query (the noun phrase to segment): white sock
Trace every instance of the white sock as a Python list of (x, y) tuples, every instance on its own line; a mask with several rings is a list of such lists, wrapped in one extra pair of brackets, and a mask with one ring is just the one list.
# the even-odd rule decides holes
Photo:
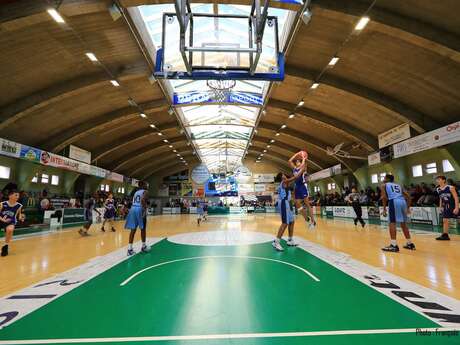
[(128, 245), (128, 249), (131, 250), (133, 249), (133, 244), (129, 243)]
[(395, 240), (391, 240), (391, 245), (396, 246), (397, 245), (397, 241)]
[(277, 244), (278, 243), (280, 242), (280, 239), (276, 237), (274, 240)]
[(411, 239), (407, 239), (407, 244), (411, 244), (412, 243)]
[(288, 237), (288, 240), (291, 241), (292, 241), (292, 237)]
[(146, 246), (146, 242), (142, 242), (142, 247), (145, 247)]

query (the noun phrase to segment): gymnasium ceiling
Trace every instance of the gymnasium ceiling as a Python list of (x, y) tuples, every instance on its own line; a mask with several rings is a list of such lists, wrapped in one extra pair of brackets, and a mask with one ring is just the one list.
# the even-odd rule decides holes
[[(327, 154), (327, 148), (341, 143), (352, 155), (364, 157), (377, 150), (377, 134), (403, 123), (409, 123), (415, 135), (460, 119), (460, 20), (460, 2), (456, 0), (376, 0), (311, 0), (312, 21), (307, 25), (300, 21), (287, 51), (285, 82), (273, 84), (267, 97), (265, 113), (260, 115), (244, 160), (253, 161), (263, 153), (262, 159), (285, 169), (287, 159), (300, 148), (309, 150), (311, 171), (341, 163), (353, 170), (367, 161), (333, 157)], [(170, 105), (162, 85), (150, 77), (154, 62), (146, 52), (148, 43), (137, 40), (130, 30), (134, 27), (131, 18), (114, 20), (108, 10), (113, 1), (91, 0), (43, 1), (39, 0), (6, 1), (0, 6), (0, 137), (59, 153), (70, 143), (93, 152), (93, 164), (133, 177), (144, 178), (157, 174), (179, 171), (200, 161), (194, 146)], [(124, 8), (148, 4), (169, 3), (161, 0), (121, 0), (117, 3)], [(57, 24), (45, 10), (55, 7), (64, 18), (65, 24)], [(360, 33), (353, 29), (365, 13), (371, 20)], [(271, 2), (272, 5), (297, 11), (301, 7)], [(91, 62), (84, 53), (93, 52), (100, 63)], [(248, 0), (231, 0), (218, 3), (249, 4)], [(334, 67), (326, 68), (334, 55), (340, 58)], [(121, 86), (115, 87), (109, 82), (115, 78)], [(319, 88), (310, 89), (315, 81), (319, 83)]]

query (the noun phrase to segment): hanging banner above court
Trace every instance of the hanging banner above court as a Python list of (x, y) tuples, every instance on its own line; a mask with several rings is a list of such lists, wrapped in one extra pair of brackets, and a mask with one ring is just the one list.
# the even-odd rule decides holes
[(89, 164), (91, 164), (91, 152), (85, 150), (73, 145), (69, 145), (69, 158)]
[[(197, 92), (192, 92), (174, 93), (173, 97), (173, 101), (174, 105), (179, 105), (199, 103), (214, 103), (217, 101), (213, 98), (214, 94), (210, 91), (195, 91)], [(254, 93), (248, 92), (243, 92), (233, 91), (225, 94), (225, 99), (222, 103), (233, 103), (249, 105), (255, 105), (259, 106), (263, 105), (263, 98), (261, 94)]]
[(210, 174), (208, 169), (205, 164), (201, 164), (195, 167), (194, 167), (191, 174), (191, 178), (194, 183), (201, 185), (205, 183), (210, 177)]
[(460, 141), (460, 121), (448, 125), (440, 128), (393, 145), (394, 158), (402, 157), (422, 151)]
[(375, 165), (381, 163), (380, 151), (375, 153), (371, 154), (368, 157), (368, 165), (370, 166)]
[(379, 134), (378, 137), (379, 148), (382, 148), (402, 141), (407, 139), (411, 136), (410, 132), (410, 128), (409, 124), (405, 123)]
[(7, 156), (19, 158), (20, 157), (21, 145), (17, 143), (4, 139), (0, 139), (0, 154)]
[(337, 165), (322, 170), (314, 173), (308, 176), (308, 180), (311, 181), (319, 180), (325, 178), (340, 174), (341, 172), (341, 164), (337, 164)]

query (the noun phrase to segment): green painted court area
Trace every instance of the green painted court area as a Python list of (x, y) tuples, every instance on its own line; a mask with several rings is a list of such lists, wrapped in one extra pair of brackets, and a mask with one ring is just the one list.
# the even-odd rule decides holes
[[(340, 344), (458, 344), (458, 337), (416, 335), (413, 331), (399, 331), (403, 329), (440, 327), (438, 325), (299, 248), (289, 248), (283, 253), (275, 252), (269, 243), (239, 246), (200, 246), (180, 245), (163, 240), (153, 246), (150, 254), (139, 254), (123, 262), (0, 331), (0, 340), (39, 340), (64, 339), (58, 344), (75, 343), (104, 344), (225, 345), (259, 344), (267, 345)], [(336, 331), (355, 331), (362, 334), (342, 334)], [(145, 269), (133, 278), (132, 275)], [(374, 334), (381, 329), (383, 334)]]

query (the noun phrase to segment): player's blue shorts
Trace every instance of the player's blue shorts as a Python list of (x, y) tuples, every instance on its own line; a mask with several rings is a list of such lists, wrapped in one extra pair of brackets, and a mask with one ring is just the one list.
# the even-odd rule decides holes
[(441, 210), (442, 218), (446, 219), (453, 218), (457, 218), (457, 214), (456, 216), (453, 212), (453, 208), (451, 208), (449, 204), (445, 204), (447, 205), (441, 205), (443, 206)]
[(405, 199), (398, 198), (396, 199), (389, 200), (389, 222), (392, 223), (403, 223), (407, 222), (407, 204)]
[(306, 184), (295, 185), (295, 199), (297, 200), (301, 199), (302, 200), (307, 197), (309, 196), (308, 189)]
[(142, 207), (134, 206), (132, 206), (127, 216), (125, 225), (125, 229), (134, 230), (138, 227), (141, 229), (145, 228), (144, 227), (144, 211)]
[(294, 222), (294, 216), (290, 208), (289, 201), (287, 200), (280, 200), (280, 211), (281, 219), (283, 224), (290, 224)]

